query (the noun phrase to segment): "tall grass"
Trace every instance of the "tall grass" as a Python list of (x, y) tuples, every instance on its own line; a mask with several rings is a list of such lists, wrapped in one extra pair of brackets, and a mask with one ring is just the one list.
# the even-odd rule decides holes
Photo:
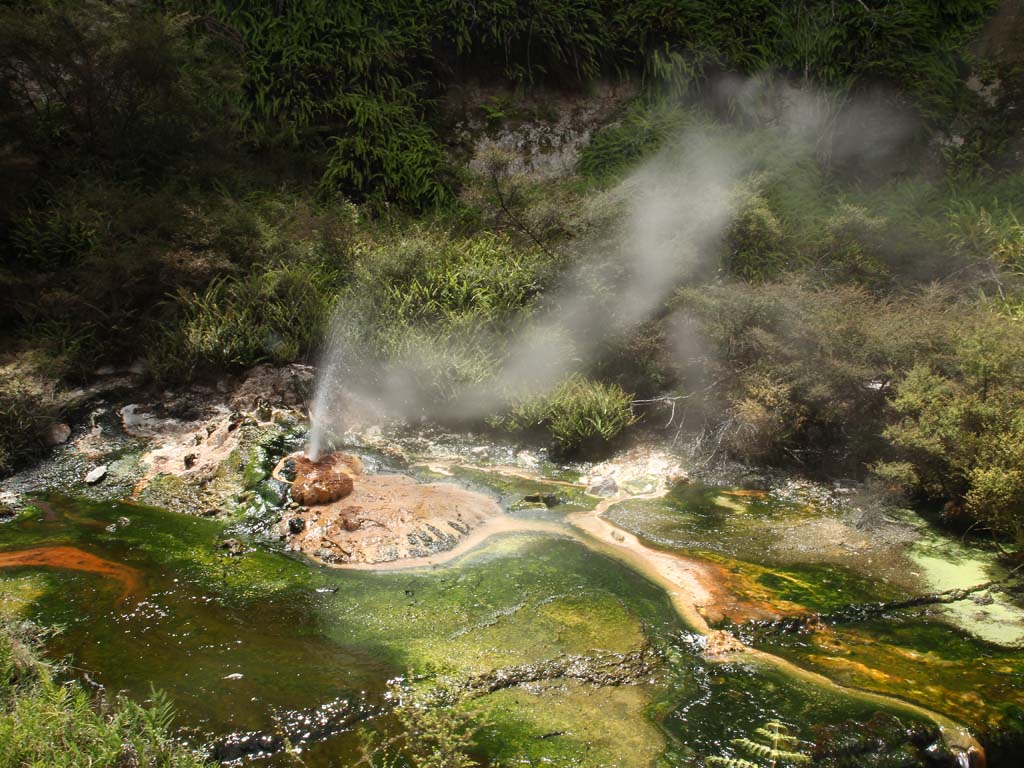
[(579, 376), (572, 376), (547, 394), (521, 401), (506, 414), (493, 420), (494, 425), (513, 432), (525, 432), (545, 430), (549, 433), (557, 450), (563, 454), (593, 458), (606, 453), (617, 438), (636, 420), (632, 410), (632, 397), (617, 385), (590, 380)]
[(199, 370), (236, 370), (264, 362), (283, 363), (311, 357), (324, 336), (339, 281), (338, 273), (328, 268), (299, 262), (266, 268), (256, 268), (246, 275), (215, 278), (202, 293), (181, 293), (176, 300), (177, 318), (170, 326), (156, 330), (151, 349), (150, 360), (153, 372), (163, 378), (186, 378)]
[(43, 382), (27, 375), (0, 371), (0, 478), (20, 466), (40, 456), (45, 450), (45, 430), (56, 421), (60, 413), (60, 408), (53, 394)]

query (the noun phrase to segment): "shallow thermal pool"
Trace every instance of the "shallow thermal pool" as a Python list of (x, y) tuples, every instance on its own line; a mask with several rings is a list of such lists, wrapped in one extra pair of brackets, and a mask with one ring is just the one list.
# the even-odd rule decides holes
[[(844, 732), (891, 728), (878, 714), (887, 707), (804, 681), (753, 660), (714, 665), (702, 660), (700, 639), (681, 622), (663, 591), (624, 565), (567, 536), (535, 533), (501, 535), (447, 566), (392, 572), (330, 570), (280, 551), (274, 542), (246, 540), (247, 552), (236, 558), (218, 547), (226, 524), (149, 507), (48, 495), (35, 500), (36, 513), (0, 527), (0, 547), (9, 559), (0, 571), (0, 609), (64, 628), (49, 649), (97, 684), (145, 700), (153, 685), (174, 699), (183, 736), (221, 758), (284, 766), (280, 737), (286, 734), (310, 766), (348, 766), (358, 762), (358, 727), (387, 728), (387, 681), (412, 671), (419, 685), (460, 686), (488, 676), (524, 676), (530, 680), (466, 699), (461, 706), (484, 724), (477, 736), (479, 758), (506, 765), (601, 766), (702, 765), (706, 755), (736, 755), (734, 740), (777, 717), (810, 747)], [(583, 667), (639, 656), (647, 659), (634, 676), (608, 681), (531, 675), (530, 670), (573, 655)], [(805, 665), (860, 683), (848, 669), (830, 668), (828, 651), (814, 651), (812, 639), (764, 640), (761, 645)], [(508, 502), (520, 481), (505, 479), (492, 483), (496, 494)], [(1019, 672), (1019, 656), (1003, 654), (999, 662)], [(887, 649), (907, 646), (906, 638), (886, 636)], [(19, 566), (14, 552), (35, 552)], [(538, 516), (536, 508), (515, 513)]]

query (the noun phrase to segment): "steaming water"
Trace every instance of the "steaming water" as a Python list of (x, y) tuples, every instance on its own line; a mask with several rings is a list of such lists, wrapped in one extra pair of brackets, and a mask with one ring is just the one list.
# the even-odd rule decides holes
[[(5, 546), (86, 546), (105, 561), (129, 564), (143, 579), (130, 600), (121, 600), (122, 584), (98, 574), (40, 568), (0, 570), (0, 606), (21, 595), (27, 616), (66, 627), (49, 650), (68, 655), (108, 690), (124, 690), (140, 700), (147, 698), (150, 681), (170, 694), (193, 743), (233, 744), (230, 734), (274, 734), (275, 723), (297, 723), (292, 737), (310, 768), (350, 766), (357, 747), (352, 727), (330, 731), (331, 712), (370, 712), (382, 703), (387, 680), (410, 667), (443, 669), (460, 676), (569, 654), (624, 653), (649, 642), (664, 655), (666, 666), (643, 685), (599, 688), (568, 683), (495, 693), (479, 702), (491, 721), (482, 743), (486, 758), (506, 760), (527, 757), (536, 764), (613, 765), (631, 768), (649, 764), (666, 743), (644, 711), (652, 705), (667, 713), (662, 725), (674, 741), (701, 755), (727, 753), (731, 739), (744, 736), (770, 718), (779, 717), (803, 734), (808, 727), (871, 719), (877, 708), (752, 664), (712, 667), (702, 662), (699, 644), (679, 621), (661, 590), (621, 565), (564, 538), (517, 536), (495, 540), (471, 558), (433, 572), (383, 574), (330, 571), (258, 547), (238, 560), (217, 555), (213, 545), (223, 524), (135, 506), (52, 498), (53, 517), (6, 526)], [(124, 515), (132, 522), (112, 534), (107, 526)], [(260, 761), (265, 765), (285, 765), (280, 755)]]
[(350, 378), (351, 372), (343, 342), (344, 335), (340, 307), (335, 311), (317, 372), (313, 398), (310, 410), (310, 429), (307, 441), (306, 455), (315, 462), (325, 449), (329, 433), (337, 430), (339, 423), (339, 396), (344, 384), (342, 378)]
[[(663, 592), (624, 566), (566, 539), (528, 535), (501, 537), (445, 568), (389, 574), (321, 569), (256, 542), (243, 558), (224, 557), (215, 547), (225, 524), (136, 506), (52, 498), (48, 514), (2, 527), (5, 560), (20, 567), (0, 569), (0, 611), (11, 610), (66, 629), (51, 648), (106, 686), (145, 699), (150, 681), (173, 696), (193, 742), (222, 741), (227, 734), (270, 733), (276, 721), (317, 724), (295, 735), (311, 768), (344, 767), (356, 746), (351, 724), (331, 718), (368, 712), (380, 704), (387, 679), (410, 669), (441, 669), (458, 677), (569, 654), (622, 653), (648, 642), (663, 655), (662, 668), (644, 685), (607, 689), (569, 683), (505, 691), (484, 698), (478, 705), (495, 724), (482, 743), (483, 757), (508, 762), (527, 756), (536, 764), (647, 766), (666, 743), (687, 745), (696, 755), (729, 754), (730, 742), (777, 716), (808, 739), (814, 726), (851, 722), (843, 728), (861, 732), (878, 708), (754, 663), (705, 664), (698, 640), (680, 622)], [(976, 725), (1021, 697), (1016, 682), (1024, 669), (1024, 653), (994, 647), (927, 616), (911, 615), (833, 629), (840, 651), (817, 646), (805, 635), (776, 634), (761, 644), (764, 649), (851, 685), (879, 689), (878, 679), (860, 675), (859, 668), (885, 671), (880, 690), (945, 709)], [(803, 506), (753, 502), (744, 514), (721, 506), (722, 489), (686, 485), (655, 509), (618, 512), (639, 531), (655, 533), (662, 547), (689, 550), (723, 539), (720, 551), (762, 562), (770, 540), (754, 522), (810, 512)], [(826, 611), (835, 604), (884, 598), (870, 583), (839, 574), (837, 567), (768, 568), (718, 557), (739, 575), (758, 576), (750, 588)], [(492, 489), (518, 518), (542, 515), (549, 524), (591, 500), (544, 483), (471, 471), (460, 481)], [(525, 494), (555, 491), (566, 494), (566, 508), (517, 510)], [(58, 554), (75, 550), (75, 562), (90, 568), (65, 569)], [(53, 557), (16, 557), (11, 550), (53, 553)], [(121, 566), (136, 579), (127, 599)], [(701, 764), (692, 754), (677, 764)], [(649, 706), (665, 717), (648, 720)], [(132, 522), (111, 528), (122, 515)]]

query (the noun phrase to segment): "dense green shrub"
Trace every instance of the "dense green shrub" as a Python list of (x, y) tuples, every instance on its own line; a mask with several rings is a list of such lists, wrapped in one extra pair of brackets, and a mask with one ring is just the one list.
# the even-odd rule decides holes
[(963, 512), (999, 534), (1024, 542), (1024, 334), (1020, 324), (997, 317), (983, 315), (972, 319), (950, 360), (921, 362), (908, 371), (897, 384), (892, 406), (898, 419), (884, 430), (897, 455), (895, 461), (876, 465), (876, 471), (885, 478), (933, 498), (949, 502), (949, 514)]
[(681, 130), (688, 123), (688, 114), (676, 103), (663, 98), (648, 102), (640, 100), (631, 104), (619, 120), (598, 130), (590, 141), (581, 151), (576, 169), (583, 175), (591, 178), (600, 179), (615, 175), (630, 165), (649, 155), (673, 134)]
[(168, 699), (156, 693), (147, 707), (124, 698), (105, 704), (98, 702), (77, 683), (58, 683), (50, 667), (40, 660), (32, 639), (35, 634), (30, 625), (6, 621), (0, 625), (0, 766), (7, 768), (32, 765), (54, 768), (76, 768), (87, 765), (97, 768), (121, 768), (130, 765), (152, 768), (208, 768), (209, 764), (179, 744), (171, 735), (173, 712)]
[(610, 446), (635, 420), (632, 408), (632, 397), (616, 384), (611, 385), (574, 375), (546, 394), (519, 402), (505, 415), (494, 420), (496, 425), (513, 432), (526, 432), (543, 428), (550, 434), (556, 448), (563, 454), (593, 457), (606, 453)]
[(17, 147), (17, 155), (39, 158), (45, 165), (79, 173), (87, 167), (126, 178), (148, 181), (163, 175), (182, 154), (207, 144), (224, 120), (227, 95), (235, 82), (230, 62), (206, 46), (204, 37), (190, 34), (190, 17), (163, 13), (145, 3), (109, 3), (98, 0), (56, 0), (52, 2), (5, 4), (0, 10), (0, 94), (0, 136)]
[(427, 16), (422, 4), (379, 0), (361, 3), (338, 3), (327, 0), (303, 0), (283, 6), (267, 1), (217, 0), (187, 4), (204, 8), (235, 33), (244, 49), (245, 81), (238, 100), (249, 134), (264, 146), (284, 142), (327, 156), (320, 187), (326, 192), (339, 191), (380, 204), (391, 200), (415, 208), (434, 207), (448, 200), (451, 194), (444, 177), (444, 156), (434, 131), (425, 120), (428, 103), (424, 87), (429, 69), (431, 46), (430, 24), (440, 22)]
[(753, 283), (776, 277), (788, 266), (784, 240), (784, 232), (782, 224), (764, 197), (760, 195), (752, 195), (741, 201), (727, 235), (723, 267), (729, 272)]
[(709, 414), (724, 447), (745, 460), (811, 464), (821, 461), (849, 461), (855, 465), (878, 451), (891, 386), (920, 359), (944, 361), (952, 355), (959, 326), (958, 313), (972, 313), (971, 305), (955, 301), (949, 293), (935, 289), (899, 298), (879, 298), (857, 287), (812, 288), (797, 282), (753, 286), (737, 284), (685, 289), (678, 294), (675, 305), (689, 323), (680, 326), (698, 338), (688, 343), (704, 351), (703, 365), (687, 367), (679, 384), (685, 392), (703, 392), (704, 403), (693, 402), (692, 412)]
[(1024, 206), (1002, 205), (998, 203), (990, 208), (963, 197), (952, 200), (950, 208), (950, 218), (953, 229), (948, 238), (953, 246), (974, 259), (990, 261), (996, 265), (1024, 274), (1024, 226), (1018, 217)]

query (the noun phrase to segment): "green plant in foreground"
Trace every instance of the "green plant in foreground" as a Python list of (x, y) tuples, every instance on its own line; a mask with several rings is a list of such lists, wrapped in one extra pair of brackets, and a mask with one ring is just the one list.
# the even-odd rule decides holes
[(166, 696), (153, 692), (148, 707), (120, 697), (113, 703), (98, 702), (76, 682), (60, 683), (54, 677), (53, 669), (38, 657), (39, 632), (32, 624), (0, 621), (0, 768), (43, 766), (50, 768), (123, 768), (127, 766), (145, 766), (149, 768), (209, 768), (209, 764), (170, 737), (174, 710)]
[(786, 768), (811, 764), (811, 757), (796, 750), (800, 744), (799, 739), (789, 734), (787, 727), (777, 720), (772, 720), (754, 730), (755, 738), (744, 738), (733, 739), (732, 743), (738, 751), (747, 757), (728, 758), (717, 756), (708, 757), (705, 761), (707, 768)]
[[(457, 709), (457, 705), (447, 700), (442, 691), (426, 691), (392, 681), (389, 695), (395, 704), (394, 711), (400, 730), (393, 734), (377, 733), (364, 729), (360, 732), (361, 758), (357, 765), (372, 768), (395, 768), (400, 765), (409, 765), (413, 768), (472, 768), (480, 764), (467, 753), (475, 746), (474, 736), (478, 727), (469, 716)], [(402, 760), (403, 754), (408, 762)]]

